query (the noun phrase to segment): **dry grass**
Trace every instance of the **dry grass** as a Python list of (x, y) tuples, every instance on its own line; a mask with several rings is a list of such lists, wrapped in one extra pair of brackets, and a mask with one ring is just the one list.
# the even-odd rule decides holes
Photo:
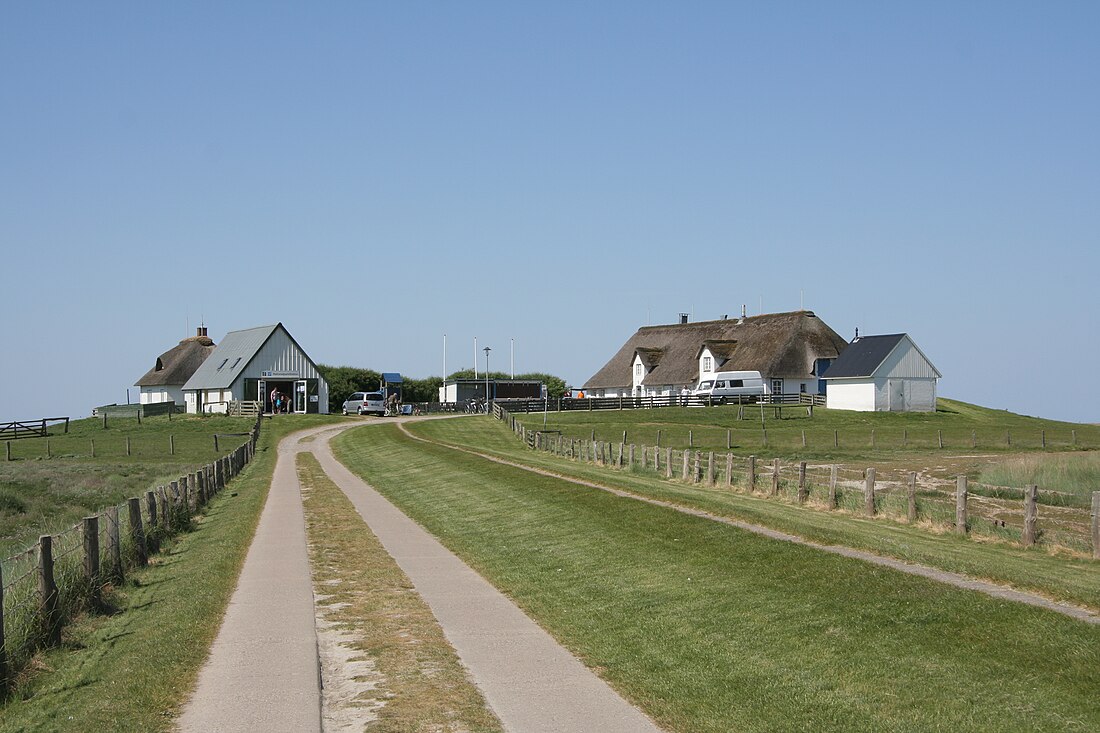
[[(314, 586), (317, 595), (323, 655), (335, 662), (337, 679), (326, 678), (326, 725), (331, 729), (359, 720), (364, 731), (447, 733), (502, 730), (499, 723), (468, 676), (427, 605), (339, 489), (331, 481), (311, 454), (300, 454), (297, 469), (302, 486)], [(350, 674), (339, 675), (340, 668), (353, 670)], [(327, 697), (335, 688), (338, 700)]]

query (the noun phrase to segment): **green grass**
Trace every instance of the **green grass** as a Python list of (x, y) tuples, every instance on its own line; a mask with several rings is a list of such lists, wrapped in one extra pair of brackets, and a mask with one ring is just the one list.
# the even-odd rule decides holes
[[(1047, 489), (1076, 497), (1078, 505), (1089, 506), (1092, 492), (1100, 490), (1100, 454), (1088, 453), (1083, 454), (1057, 454), (1053, 455), (1033, 454), (1011, 457), (995, 462), (982, 471), (981, 481), (999, 486), (1010, 487), (1022, 487), (1035, 484)], [(1053, 502), (1053, 498), (1046, 497), (1046, 501)]]
[[(51, 426), (51, 437), (11, 440), (11, 462), (0, 446), (0, 557), (4, 557), (35, 541), (42, 534), (57, 532), (99, 509), (129, 498), (180, 476), (237, 448), (246, 438), (229, 438), (219, 441), (220, 452), (214, 452), (213, 433), (247, 433), (254, 419), (219, 416), (182, 416), (145, 418), (140, 425), (132, 418), (110, 418), (106, 430), (99, 419), (73, 420), (66, 435), (61, 425)], [(175, 454), (170, 454), (169, 436), (173, 437)], [(126, 438), (130, 439), (131, 455), (126, 456)], [(92, 441), (95, 445), (95, 458), (91, 456)]]
[[(1095, 730), (1100, 724), (1095, 695), (1100, 686), (1100, 629), (1054, 614), (743, 532), (728, 526), (493, 463), (440, 446), (414, 443), (389, 425), (352, 430), (333, 441), (339, 457), (523, 607), (531, 616), (669, 731), (788, 730), (1007, 730)], [(451, 436), (469, 430), (468, 442), (491, 448), (514, 439), (487, 420), (474, 418), (417, 424), (418, 433)]]
[[(824, 544), (847, 546), (1039, 592), (1053, 598), (1100, 609), (1100, 562), (1076, 557), (1067, 557), (1005, 543), (983, 542), (957, 537), (953, 533), (933, 534), (926, 527), (909, 525), (883, 518), (872, 520), (859, 516), (862, 498), (858, 491), (842, 492), (841, 503), (853, 513), (832, 512), (796, 505), (788, 497), (786, 501), (743, 492), (664, 480), (649, 473), (613, 470), (529, 450), (509, 432), (506, 426), (490, 417), (466, 417), (453, 420), (427, 421), (410, 427), (416, 434), (473, 449), (521, 463), (636, 493), (781, 530)], [(811, 487), (811, 498), (820, 499), (826, 488), (819, 485)], [(896, 496), (882, 501), (898, 502)]]
[(278, 439), (291, 431), (339, 420), (325, 416), (293, 416), (264, 422), (256, 460), (206, 509), (206, 515), (148, 568), (131, 576), (131, 582), (119, 589), (113, 599), (117, 610), (110, 616), (89, 616), (65, 630), (62, 648), (40, 654), (35, 666), (40, 671), (20, 686), (17, 697), (0, 709), (0, 733), (65, 730), (82, 731), (162, 731), (174, 728), (174, 716), (191, 691), (197, 672), (219, 627), (270, 485)]
[[(690, 439), (693, 446), (707, 450), (726, 450), (727, 431), (731, 431), (731, 449), (745, 454), (767, 448), (770, 454), (788, 458), (839, 459), (869, 456), (900, 456), (938, 452), (940, 434), (947, 454), (973, 451), (1002, 452), (1041, 449), (1044, 430), (1048, 450), (1100, 449), (1100, 427), (1053, 421), (984, 408), (952, 400), (940, 399), (936, 413), (867, 413), (816, 408), (811, 418), (804, 407), (783, 407), (783, 419), (775, 419), (772, 408), (765, 408), (763, 426), (759, 406), (744, 406), (744, 419), (738, 419), (738, 406), (641, 409), (636, 410), (547, 413), (547, 428), (577, 438), (590, 438), (594, 429), (597, 440), (619, 442), (627, 431), (627, 442), (655, 446), (660, 430), (660, 446), (687, 447)], [(543, 414), (515, 414), (518, 419), (532, 429), (542, 429)], [(807, 439), (803, 448), (803, 431)]]

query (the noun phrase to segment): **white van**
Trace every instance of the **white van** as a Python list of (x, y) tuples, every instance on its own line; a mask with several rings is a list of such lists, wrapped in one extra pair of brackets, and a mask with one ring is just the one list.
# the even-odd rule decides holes
[(743, 400), (752, 401), (765, 393), (764, 381), (759, 371), (731, 371), (717, 373), (711, 378), (701, 380), (693, 392), (695, 396), (710, 397), (715, 400), (723, 402)]
[(347, 415), (350, 413), (355, 413), (359, 415), (370, 414), (381, 416), (385, 415), (385, 408), (384, 397), (381, 392), (355, 392), (342, 404), (342, 414)]

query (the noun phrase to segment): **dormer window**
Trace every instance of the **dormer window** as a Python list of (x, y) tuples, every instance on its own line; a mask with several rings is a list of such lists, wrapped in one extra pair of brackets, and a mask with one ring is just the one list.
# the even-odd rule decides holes
[(635, 377), (640, 380), (643, 376), (643, 366), (640, 362), (635, 365)]
[(164, 368), (162, 360), (159, 357), (156, 361), (155, 367), (155, 371), (162, 371)]
[(712, 356), (704, 356), (703, 359), (703, 368), (702, 366), (704, 372), (708, 372), (712, 371)]

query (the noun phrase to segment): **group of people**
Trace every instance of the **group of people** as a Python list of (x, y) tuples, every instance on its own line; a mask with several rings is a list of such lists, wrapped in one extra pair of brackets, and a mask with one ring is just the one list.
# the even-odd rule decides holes
[(283, 393), (276, 388), (270, 392), (271, 408), (273, 414), (290, 414), (293, 410), (290, 396)]

